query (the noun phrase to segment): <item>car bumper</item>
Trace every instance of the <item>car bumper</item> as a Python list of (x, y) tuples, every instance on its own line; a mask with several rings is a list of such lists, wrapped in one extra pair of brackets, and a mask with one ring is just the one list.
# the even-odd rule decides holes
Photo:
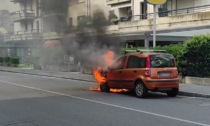
[(146, 80), (145, 82), (145, 86), (146, 86), (148, 90), (157, 90), (162, 89), (160, 90), (164, 89), (162, 90), (166, 89), (170, 89), (177, 88), (178, 90), (179, 86), (179, 79), (172, 79), (168, 80), (168, 79), (159, 80), (149, 79), (151, 80)]

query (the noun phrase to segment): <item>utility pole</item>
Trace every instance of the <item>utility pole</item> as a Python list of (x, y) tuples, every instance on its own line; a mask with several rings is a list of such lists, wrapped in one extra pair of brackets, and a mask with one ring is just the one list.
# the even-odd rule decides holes
[(157, 5), (160, 5), (166, 3), (166, 0), (147, 0), (147, 2), (153, 5), (153, 47), (156, 47), (156, 18), (157, 14), (156, 9)]
[(157, 16), (156, 9), (156, 4), (154, 4), (153, 7), (153, 47), (156, 47), (156, 14)]

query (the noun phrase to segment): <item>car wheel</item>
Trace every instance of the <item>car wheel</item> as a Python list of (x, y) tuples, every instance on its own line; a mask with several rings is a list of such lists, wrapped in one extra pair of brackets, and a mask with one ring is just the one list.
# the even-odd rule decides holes
[(110, 88), (109, 88), (107, 83), (103, 83), (101, 84), (100, 85), (100, 91), (103, 92), (109, 92), (110, 90)]
[(169, 92), (167, 92), (167, 95), (170, 97), (176, 97), (179, 91), (178, 89), (174, 89)]
[(135, 87), (134, 92), (136, 96), (136, 97), (141, 98), (145, 98), (147, 96), (148, 92), (148, 91), (144, 84), (143, 83), (138, 81), (138, 83), (137, 81)]

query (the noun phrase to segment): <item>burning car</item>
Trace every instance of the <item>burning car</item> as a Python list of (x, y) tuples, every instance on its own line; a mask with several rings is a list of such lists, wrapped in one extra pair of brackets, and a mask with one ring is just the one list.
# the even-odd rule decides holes
[(143, 98), (147, 96), (148, 92), (148, 91), (161, 92), (165, 93), (169, 96), (174, 97), (178, 94), (179, 88), (178, 70), (177, 69), (175, 60), (173, 56), (162, 51), (146, 50), (148, 51), (140, 51), (133, 53), (127, 54), (121, 57), (109, 66), (107, 71), (105, 71), (101, 68), (97, 68), (97, 70), (95, 70), (94, 75), (99, 83), (100, 85), (100, 90), (103, 92), (109, 92), (110, 88), (119, 89), (126, 89), (134, 91), (135, 95), (138, 97)]

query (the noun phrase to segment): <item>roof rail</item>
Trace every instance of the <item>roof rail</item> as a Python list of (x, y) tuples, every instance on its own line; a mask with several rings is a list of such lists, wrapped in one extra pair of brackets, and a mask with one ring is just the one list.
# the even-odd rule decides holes
[(166, 50), (151, 50), (141, 49), (137, 49), (137, 52), (144, 53), (166, 53)]
[(125, 54), (139, 53), (166, 53), (166, 50), (150, 50), (142, 49), (139, 49), (135, 50), (125, 50)]
[(137, 50), (125, 50), (125, 54), (137, 53)]

